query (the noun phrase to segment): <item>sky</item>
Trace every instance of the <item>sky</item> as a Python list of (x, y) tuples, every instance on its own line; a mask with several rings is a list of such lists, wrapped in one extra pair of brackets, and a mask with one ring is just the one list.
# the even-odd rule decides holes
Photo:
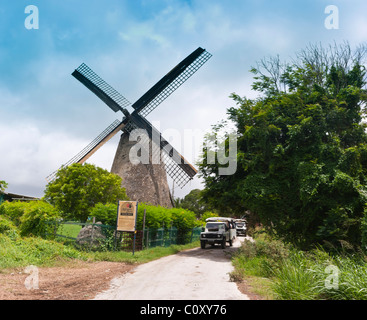
[[(199, 159), (201, 138), (212, 126), (227, 117), (226, 110), (235, 106), (231, 93), (254, 99), (258, 94), (251, 89), (252, 75), (249, 71), (260, 59), (277, 55), (286, 62), (311, 43), (326, 45), (348, 41), (352, 48), (367, 41), (367, 2), (363, 0), (278, 0), (107, 0), (0, 0), (0, 179), (8, 183), (8, 192), (42, 198), (47, 182), (45, 178), (75, 155), (116, 119), (121, 119), (122, 114), (115, 113), (70, 75), (83, 61), (102, 78), (133, 103), (179, 62), (198, 47), (202, 47), (213, 55), (207, 63), (147, 117), (177, 149), (194, 165)], [(110, 171), (119, 139), (117, 134), (87, 161)], [(182, 197), (195, 188), (203, 188), (202, 180), (197, 176), (184, 189), (174, 188), (174, 197)], [(30, 4), (38, 8), (38, 20), (34, 11), (25, 10)], [(332, 4), (334, 11), (326, 10)]]

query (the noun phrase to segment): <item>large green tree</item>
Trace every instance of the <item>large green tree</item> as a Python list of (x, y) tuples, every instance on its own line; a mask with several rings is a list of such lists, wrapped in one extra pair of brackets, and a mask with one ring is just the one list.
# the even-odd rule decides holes
[(205, 212), (209, 210), (206, 204), (202, 201), (202, 197), (201, 195), (202, 191), (199, 189), (192, 189), (184, 198), (180, 199), (180, 198), (175, 199), (175, 201), (176, 207), (183, 208), (192, 211), (196, 214), (197, 217), (199, 217)]
[(366, 81), (366, 73), (363, 63), (366, 51), (366, 47), (360, 47), (353, 52), (348, 44), (326, 48), (319, 46), (310, 46), (298, 54), (296, 59), (291, 63), (281, 63), (279, 57), (261, 60), (257, 67), (251, 70), (255, 80), (252, 87), (261, 94), (257, 99), (248, 99), (233, 93), (232, 97), (238, 106), (228, 109), (229, 118), (236, 124), (238, 137), (237, 170), (235, 174), (228, 176), (218, 175), (218, 163), (208, 164), (205, 160), (209, 150), (204, 150), (203, 159), (200, 170), (205, 182), (204, 199), (212, 203), (219, 203), (231, 202), (235, 210), (242, 212), (247, 209), (258, 215), (261, 221), (270, 231), (303, 248), (326, 241), (335, 245), (343, 240), (356, 245), (361, 245), (362, 235), (361, 228), (367, 201), (367, 143), (366, 126), (363, 122), (367, 98), (365, 87)]
[(70, 166), (62, 168), (57, 172), (56, 179), (46, 186), (45, 195), (45, 199), (61, 211), (63, 216), (68, 219), (75, 219), (83, 222), (87, 220), (93, 207), (98, 203), (106, 204), (109, 203), (115, 203), (119, 200), (127, 200), (125, 189), (121, 187), (121, 179), (120, 177), (94, 165), (90, 164), (74, 164)]

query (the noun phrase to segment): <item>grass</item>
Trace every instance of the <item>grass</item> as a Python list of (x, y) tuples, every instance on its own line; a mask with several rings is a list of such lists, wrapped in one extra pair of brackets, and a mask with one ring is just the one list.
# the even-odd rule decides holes
[(75, 259), (85, 260), (89, 259), (88, 254), (79, 251), (69, 246), (64, 246), (63, 244), (52, 241), (32, 237), (24, 238), (17, 236), (10, 237), (2, 234), (0, 234), (0, 269), (23, 267), (30, 265), (45, 266), (51, 266), (56, 264), (61, 260), (66, 260), (64, 261)]
[(235, 270), (230, 274), (232, 281), (238, 281), (245, 279), (251, 286), (253, 291), (267, 299), (290, 300), (367, 300), (367, 256), (359, 252), (348, 253), (342, 252), (331, 254), (320, 248), (309, 251), (302, 251), (286, 246), (282, 242), (263, 238), (253, 243), (246, 240), (233, 259)]
[(77, 238), (78, 235), (82, 227), (81, 225), (63, 224), (59, 226), (56, 233), (60, 235), (66, 236), (68, 237)]
[(112, 251), (90, 252), (77, 250), (73, 245), (66, 245), (57, 241), (47, 240), (36, 237), (20, 237), (16, 232), (11, 234), (0, 234), (0, 269), (9, 269), (28, 266), (28, 265), (49, 266), (49, 267), (62, 264), (66, 266), (68, 262), (74, 262), (75, 259), (87, 261), (105, 261), (131, 263), (143, 263), (157, 259), (161, 257), (177, 253), (177, 252), (200, 246), (198, 241), (185, 245), (173, 245), (169, 247), (158, 247), (140, 251), (136, 251), (134, 255), (130, 252), (120, 251)]

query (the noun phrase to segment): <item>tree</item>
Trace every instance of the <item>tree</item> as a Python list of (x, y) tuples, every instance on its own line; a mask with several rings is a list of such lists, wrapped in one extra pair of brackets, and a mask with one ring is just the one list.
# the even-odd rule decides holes
[(238, 107), (228, 109), (229, 119), (235, 123), (238, 135), (237, 172), (231, 176), (218, 176), (218, 163), (208, 165), (205, 161), (207, 150), (203, 154), (204, 158), (200, 170), (205, 182), (204, 198), (212, 203), (232, 202), (235, 210), (242, 211), (248, 209), (258, 215), (262, 224), (275, 234), (303, 248), (307, 248), (316, 243), (330, 242), (337, 245), (340, 240), (347, 241), (355, 245), (361, 245), (363, 222), (367, 200), (367, 141), (366, 126), (362, 121), (366, 110), (367, 94), (365, 89), (366, 73), (363, 63), (366, 53), (366, 47), (359, 47), (353, 53), (348, 44), (326, 48), (319, 46), (311, 46), (300, 52), (293, 63), (281, 63), (279, 57), (260, 61), (257, 67), (251, 70), (254, 75), (253, 89), (261, 93), (260, 97), (253, 100), (231, 94)]
[(45, 195), (45, 199), (56, 207), (62, 214), (65, 219), (76, 219), (85, 222), (90, 214), (92, 208), (98, 203), (106, 204), (109, 203), (115, 203), (119, 200), (127, 200), (125, 189), (121, 187), (121, 178), (118, 176), (91, 164), (74, 164), (70, 166), (62, 168), (57, 172), (56, 179), (46, 186)]
[(4, 180), (0, 180), (0, 194), (2, 194), (4, 192), (8, 185)]
[(200, 189), (194, 189), (182, 199), (178, 199), (174, 202), (176, 202), (176, 207), (183, 208), (194, 212), (195, 213), (197, 217), (199, 217), (206, 211), (208, 211), (208, 208), (204, 202), (203, 202)]

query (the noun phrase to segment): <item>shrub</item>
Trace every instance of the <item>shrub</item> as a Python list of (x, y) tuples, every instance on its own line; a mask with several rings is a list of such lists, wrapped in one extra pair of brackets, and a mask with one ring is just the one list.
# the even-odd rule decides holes
[(154, 206), (143, 203), (139, 203), (138, 209), (138, 213), (137, 222), (138, 229), (142, 229), (143, 225), (144, 210), (146, 210), (145, 228), (150, 228), (154, 229), (163, 228), (167, 228), (171, 227), (172, 223), (172, 214), (171, 209), (166, 208), (161, 206)]
[(8, 231), (17, 229), (13, 222), (9, 219), (3, 216), (0, 216), (0, 233), (4, 234), (5, 233)]
[[(143, 203), (138, 203), (137, 229), (142, 231), (143, 223), (144, 210), (146, 210), (145, 228), (156, 229), (163, 228), (167, 229), (174, 227), (178, 229), (177, 233), (178, 243), (180, 244), (186, 242), (186, 238), (194, 227), (201, 225), (201, 222), (196, 220), (195, 213), (189, 210), (178, 208), (167, 208), (159, 206), (154, 206)], [(99, 203), (91, 210), (91, 216), (96, 217), (96, 221), (100, 221), (104, 224), (115, 226), (116, 225), (117, 211), (117, 204), (103, 204)]]
[(96, 218), (96, 222), (100, 221), (102, 224), (106, 225), (115, 226), (116, 225), (117, 213), (117, 204), (111, 203), (104, 204), (100, 203), (99, 203), (95, 205), (95, 206), (91, 211), (91, 217), (95, 217)]
[(180, 208), (175, 208), (177, 209), (172, 209), (170, 210), (172, 215), (172, 225), (178, 229), (177, 238), (177, 243), (179, 244), (183, 244), (187, 242), (188, 241), (187, 237), (192, 234), (191, 233), (192, 228), (193, 228), (199, 225), (200, 223), (196, 221), (196, 216), (194, 212)]
[(16, 201), (12, 202), (6, 201), (0, 205), (0, 215), (4, 215), (8, 217), (16, 226), (19, 226), (21, 222), (20, 219), (21, 217), (24, 213), (25, 207), (26, 207), (28, 203)]
[(21, 223), (19, 227), (20, 233), (23, 236), (33, 235), (34, 236), (45, 236), (45, 234), (53, 234), (54, 229), (58, 227), (55, 224), (60, 217), (59, 212), (50, 204), (44, 201), (40, 200), (41, 201), (33, 201), (25, 204), (25, 209), (23, 214), (20, 219)]
[(4, 202), (0, 207), (0, 215), (9, 219), (18, 229), (22, 236), (34, 235), (35, 236), (43, 236), (47, 233), (51, 235), (56, 227), (55, 222), (60, 218), (59, 213), (53, 206), (45, 201), (39, 200), (40, 201), (22, 202)]

